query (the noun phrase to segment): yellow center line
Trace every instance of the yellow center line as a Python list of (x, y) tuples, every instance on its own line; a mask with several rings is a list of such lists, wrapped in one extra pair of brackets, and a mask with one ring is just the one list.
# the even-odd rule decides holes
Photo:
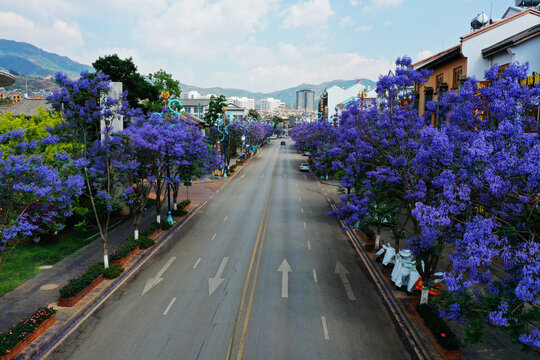
[[(241, 360), (242, 358), (245, 342), (246, 335), (251, 312), (254, 295), (260, 264), (265, 237), (268, 224), (269, 214), (270, 212), (268, 211), (266, 216), (264, 228), (262, 235), (255, 271), (254, 277), (247, 309), (244, 321), (242, 333), (237, 358), (237, 360)], [(268, 209), (270, 208), (271, 198), (268, 205)]]
[(232, 337), (229, 344), (226, 360), (230, 360), (232, 353), (232, 349), (240, 321), (243, 313), (243, 309), (245, 302), (250, 282), (251, 274), (253, 266), (256, 256), (261, 234), (265, 221), (266, 215), (268, 208), (268, 198), (263, 209), (263, 215), (261, 218), (259, 229), (252, 255), (250, 263), (246, 277), (242, 295), (240, 305), (237, 316), (235, 321), (235, 325)]
[[(271, 186), (264, 206), (257, 236), (250, 263), (246, 277), (240, 304), (232, 336), (228, 348), (226, 359), (230, 360), (233, 354), (235, 340), (243, 316), (244, 318), (237, 355), (238, 360), (242, 359), (246, 337), (253, 301), (263, 248), (269, 218), (274, 186), (272, 181)], [(251, 284), (246, 312), (244, 317), (244, 307), (246, 303), (246, 299)], [(255, 258), (257, 258), (255, 267), (255, 271), (252, 277), (253, 266), (255, 262)], [(279, 155), (275, 165), (274, 170), (275, 173), (279, 160)]]

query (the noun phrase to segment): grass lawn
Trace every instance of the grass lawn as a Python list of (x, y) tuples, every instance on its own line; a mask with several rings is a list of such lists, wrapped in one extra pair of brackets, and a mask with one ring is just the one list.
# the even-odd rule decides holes
[(13, 251), (6, 249), (9, 254), (0, 265), (0, 296), (10, 291), (42, 271), (39, 267), (45, 265), (53, 265), (63, 259), (72, 254), (81, 248), (96, 240), (99, 236), (91, 236), (96, 234), (95, 229), (83, 232), (67, 231), (60, 234), (53, 239), (47, 239), (43, 240), (38, 243), (24, 243), (17, 245)]
[[(45, 265), (53, 265), (99, 238), (97, 229), (82, 231), (68, 230), (63, 231), (57, 236), (44, 236), (39, 243), (23, 243), (19, 244), (14, 248), (6, 248), (7, 256), (1, 257), (0, 268), (0, 296), (2, 296), (36, 275), (41, 271), (39, 267)], [(109, 232), (125, 221), (131, 221), (131, 216), (124, 216), (116, 215), (111, 218), (111, 224), (115, 225), (109, 228)], [(155, 200), (149, 199), (146, 207), (149, 209), (155, 204)]]

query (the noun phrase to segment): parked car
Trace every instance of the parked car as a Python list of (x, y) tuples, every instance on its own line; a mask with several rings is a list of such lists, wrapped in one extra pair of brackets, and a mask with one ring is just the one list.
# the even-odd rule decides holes
[(310, 154), (310, 152), (308, 151), (304, 151), (303, 154), (305, 156), (309, 156)]
[(286, 142), (285, 141), (281, 141), (281, 145), (286, 145)]
[(301, 163), (299, 169), (301, 171), (309, 171), (309, 164), (307, 163)]

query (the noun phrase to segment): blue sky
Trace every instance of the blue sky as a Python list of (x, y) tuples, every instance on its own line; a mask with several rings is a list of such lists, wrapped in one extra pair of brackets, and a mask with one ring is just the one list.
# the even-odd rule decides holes
[(132, 56), (142, 75), (163, 69), (182, 82), (203, 87), (218, 86), (247, 89), (253, 91), (272, 91), (307, 83), (319, 83), (336, 79), (353, 79), (361, 77), (377, 80), (379, 74), (388, 72), (397, 57), (407, 55), (416, 61), (459, 43), (461, 36), (470, 32), (470, 19), (483, 11), (495, 19), (500, 17), (514, 0), (194, 0), (95, 0), (91, 1), (69, 0), (0, 0), (0, 38), (29, 42), (45, 50), (67, 56), (82, 63), (90, 64), (100, 56), (116, 53), (123, 58)]

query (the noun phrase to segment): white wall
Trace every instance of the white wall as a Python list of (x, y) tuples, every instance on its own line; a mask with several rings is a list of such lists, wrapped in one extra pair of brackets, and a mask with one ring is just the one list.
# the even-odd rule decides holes
[[(462, 40), (462, 53), (467, 59), (467, 76), (473, 76), (478, 80), (484, 80), (484, 73), (491, 65), (491, 58), (484, 59), (481, 52), (481, 50), (490, 46), (529, 28), (540, 23), (540, 17), (533, 14), (526, 14), (522, 16), (468, 39)], [(535, 62), (535, 64), (540, 61), (540, 51), (538, 47), (534, 49), (528, 46), (519, 46), (514, 48), (520, 52), (523, 48), (523, 54), (516, 53), (514, 60), (523, 61), (519, 59), (527, 59), (530, 63)], [(538, 45), (537, 38), (533, 42)]]
[(364, 90), (365, 86), (360, 83), (356, 83), (356, 84), (346, 89), (337, 86), (333, 86), (327, 89), (326, 90), (328, 94), (328, 115), (327, 115), (329, 119), (338, 112), (335, 109), (338, 104), (345, 101), (349, 99), (357, 96), (359, 92)]

